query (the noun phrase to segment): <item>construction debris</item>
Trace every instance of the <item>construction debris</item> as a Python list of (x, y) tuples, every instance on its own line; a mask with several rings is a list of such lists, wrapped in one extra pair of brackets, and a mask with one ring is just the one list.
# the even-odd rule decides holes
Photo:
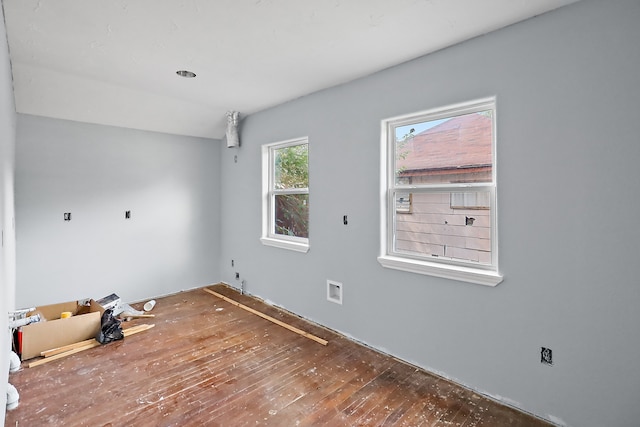
[[(41, 365), (88, 349), (101, 346), (101, 345), (96, 339), (92, 339), (49, 350), (41, 352), (41, 354), (44, 358), (26, 364), (29, 368)], [(145, 331), (154, 327), (154, 324), (142, 324), (123, 330), (124, 337), (126, 337)]]

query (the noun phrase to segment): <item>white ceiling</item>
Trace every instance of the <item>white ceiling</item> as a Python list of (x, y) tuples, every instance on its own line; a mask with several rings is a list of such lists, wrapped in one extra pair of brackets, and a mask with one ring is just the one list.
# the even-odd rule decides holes
[[(226, 124), (225, 111), (235, 110), (244, 116), (304, 95), (354, 79), (486, 33), (576, 1), (570, 0), (110, 0), (2, 0), (12, 62), (16, 110), (21, 113), (176, 134), (222, 138)], [(176, 76), (176, 70), (192, 70), (198, 77), (189, 79)]]

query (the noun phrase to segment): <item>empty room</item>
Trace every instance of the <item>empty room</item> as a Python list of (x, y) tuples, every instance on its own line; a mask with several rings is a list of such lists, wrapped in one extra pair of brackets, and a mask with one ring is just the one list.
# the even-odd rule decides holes
[(82, 426), (511, 426), (640, 427), (640, 225), (640, 0), (601, 0), (308, 0), (0, 0), (0, 223), (2, 231), (0, 286), (0, 315), (0, 418), (6, 427), (51, 425)]

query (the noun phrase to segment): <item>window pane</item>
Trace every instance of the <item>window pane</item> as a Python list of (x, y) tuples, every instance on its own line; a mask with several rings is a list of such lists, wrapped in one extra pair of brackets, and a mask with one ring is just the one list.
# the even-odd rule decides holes
[(395, 159), (396, 185), (409, 184), (414, 185), (427, 184), (492, 182), (492, 157), (493, 128), (492, 109), (479, 112), (455, 116), (450, 118), (421, 122), (395, 128)]
[[(411, 193), (412, 209), (410, 214), (396, 214), (394, 221), (394, 247), (396, 252), (412, 255), (438, 257), (450, 259), (469, 261), (490, 265), (492, 261), (491, 244), (491, 211), (490, 206), (479, 209), (475, 207), (462, 208), (452, 207), (451, 202), (462, 194), (467, 195), (467, 200), (475, 200), (490, 201), (490, 193), (486, 191), (460, 193), (438, 192), (415, 192)], [(404, 193), (396, 192), (396, 198)], [(474, 193), (474, 197), (468, 196)]]
[(309, 198), (309, 194), (288, 194), (286, 195), (275, 195), (275, 234), (297, 237), (308, 238)]
[(308, 188), (308, 143), (281, 148), (274, 150), (274, 181), (275, 189), (283, 189)]
[(411, 193), (405, 192), (396, 192), (396, 212), (401, 213), (411, 213)]
[(456, 209), (490, 209), (490, 192), (460, 192), (458, 193), (451, 193), (451, 208)]

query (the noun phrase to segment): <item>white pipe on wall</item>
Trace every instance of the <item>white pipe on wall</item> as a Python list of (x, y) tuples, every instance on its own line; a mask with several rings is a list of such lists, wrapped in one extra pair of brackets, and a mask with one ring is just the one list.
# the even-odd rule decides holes
[(228, 148), (239, 147), (240, 143), (239, 138), (238, 123), (239, 125), (239, 112), (235, 111), (229, 111), (226, 113), (227, 121), (227, 127), (226, 134), (227, 146)]

